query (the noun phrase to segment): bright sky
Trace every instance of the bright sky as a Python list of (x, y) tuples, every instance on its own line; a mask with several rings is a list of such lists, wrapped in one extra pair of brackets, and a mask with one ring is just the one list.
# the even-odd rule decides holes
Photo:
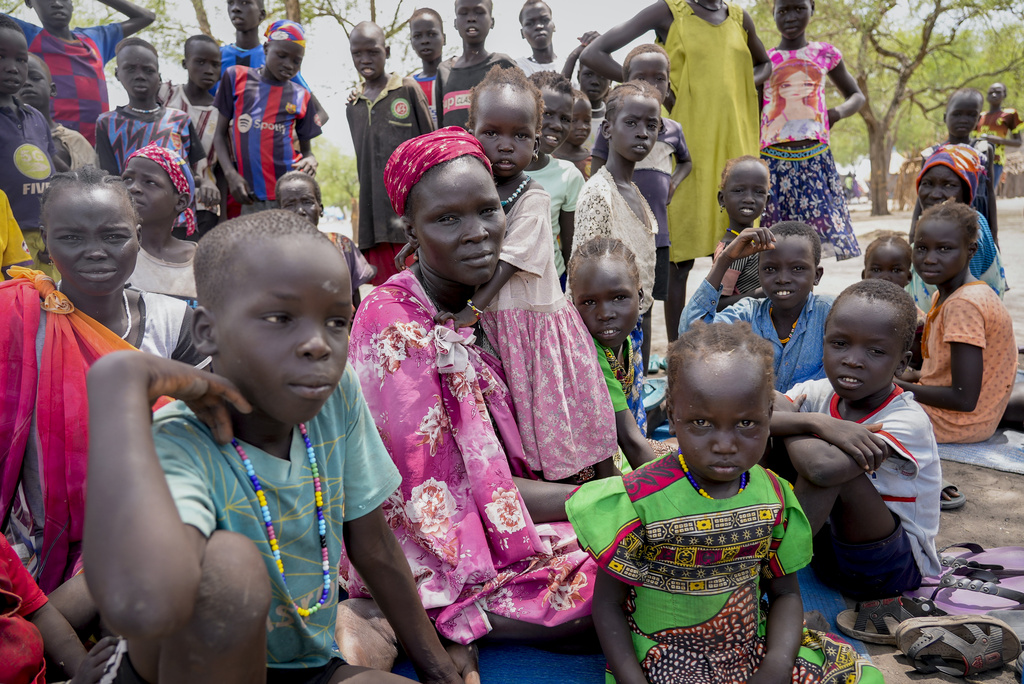
[[(353, 148), (345, 114), (346, 98), (357, 78), (349, 53), (346, 34), (332, 18), (322, 18), (313, 23), (307, 35), (307, 49), (302, 71), (305, 77), (331, 116), (324, 129), (324, 137), (351, 155)], [(624, 3), (619, 0), (549, 0), (556, 26), (554, 44), (560, 70), (565, 57), (578, 44), (577, 37), (590, 30), (606, 31), (654, 0), (641, 0), (636, 3)], [(518, 13), (522, 5), (519, 0), (494, 0), (495, 25), (486, 44), (491, 51), (507, 53), (514, 58), (529, 54), (529, 47), (519, 32)], [(207, 0), (206, 7), (214, 32), (224, 42), (233, 42), (233, 29), (227, 18), (226, 2)], [(454, 0), (441, 0), (431, 4), (445, 18), (447, 39), (445, 58), (461, 52), (461, 42), (454, 28)], [(389, 63), (389, 69), (406, 73), (419, 68), (419, 60), (400, 62), (409, 33), (404, 31), (392, 40), (395, 57)], [(186, 75), (180, 65), (181, 55), (161, 55), (162, 76), (177, 83), (185, 82)], [(195, 15), (189, 0), (169, 0), (168, 5), (177, 9), (173, 14), (184, 23)], [(128, 99), (122, 87), (111, 78), (108, 87), (112, 106), (126, 104)], [(379, 16), (388, 17), (394, 12), (396, 0), (378, 0)], [(12, 14), (29, 21), (37, 21), (34, 12), (21, 4)], [(425, 3), (405, 2), (402, 11), (410, 14)], [(364, 0), (359, 5), (365, 8), (366, 16), (353, 16), (354, 20), (369, 19), (368, 1)], [(80, 6), (90, 5), (96, 0), (77, 0)], [(279, 3), (268, 0), (267, 4), (277, 7)]]

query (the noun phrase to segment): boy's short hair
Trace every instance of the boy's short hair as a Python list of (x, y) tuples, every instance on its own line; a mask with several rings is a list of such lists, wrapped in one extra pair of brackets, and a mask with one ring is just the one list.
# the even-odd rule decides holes
[(192, 35), (185, 41), (183, 49), (183, 54), (187, 55), (194, 44), (202, 42), (208, 43), (219, 49), (219, 45), (216, 40), (205, 34), (199, 33), (201, 34)]
[(797, 221), (783, 221), (771, 226), (770, 229), (777, 238), (796, 237), (800, 237), (805, 239), (811, 244), (815, 266), (820, 265), (821, 255), (822, 250), (821, 245), (821, 240), (815, 229), (806, 223)]
[(883, 246), (889, 245), (894, 247), (902, 252), (908, 263), (912, 263), (912, 249), (908, 241), (899, 233), (890, 231), (879, 236), (868, 245), (864, 253), (864, 260), (866, 265), (875, 251)]
[(293, 241), (300, 236), (323, 241), (324, 245), (336, 250), (328, 237), (309, 221), (289, 211), (273, 209), (239, 217), (220, 224), (204, 236), (197, 246), (194, 259), (194, 274), (198, 301), (203, 307), (219, 308), (231, 292), (230, 281), (239, 275), (241, 264), (237, 255), (257, 243), (276, 240)]
[(589, 99), (585, 93), (579, 89), (573, 88), (572, 92), (573, 96), (574, 102), (581, 100), (586, 100), (589, 104)]
[(695, 360), (700, 361), (719, 354), (733, 355), (737, 363), (759, 363), (763, 369), (763, 376), (766, 388), (771, 391), (774, 387), (774, 351), (771, 343), (754, 333), (749, 323), (744, 321), (730, 323), (720, 322), (707, 324), (699, 320), (669, 346), (667, 357), (667, 369), (670, 386), (678, 375), (683, 364)]
[(912, 296), (902, 288), (886, 280), (880, 279), (865, 279), (857, 282), (844, 289), (834, 301), (825, 321), (825, 326), (827, 330), (831, 319), (843, 301), (857, 297), (872, 301), (890, 304), (896, 310), (897, 318), (891, 331), (894, 337), (902, 342), (902, 352), (911, 351), (917, 328), (917, 308)]
[(967, 240), (969, 244), (977, 241), (979, 229), (978, 212), (970, 205), (957, 202), (952, 198), (944, 202), (926, 209), (918, 219), (918, 225), (927, 220), (945, 220), (955, 224)]
[(316, 179), (303, 171), (292, 170), (285, 173), (278, 179), (275, 185), (275, 196), (280, 196), (280, 189), (284, 183), (296, 180), (306, 182), (312, 187), (316, 201), (323, 207), (321, 190), (320, 186)]
[(609, 122), (613, 121), (624, 100), (628, 97), (640, 97), (653, 99), (661, 104), (661, 94), (651, 85), (642, 81), (628, 81), (615, 87), (611, 92), (606, 101), (605, 119)]
[(440, 13), (431, 8), (418, 8), (411, 14), (409, 21), (410, 25), (414, 21), (423, 17), (429, 17), (437, 22), (443, 33), (444, 27), (444, 23)]
[(536, 103), (536, 109), (537, 133), (541, 129), (543, 114), (543, 100), (539, 89), (526, 77), (524, 72), (517, 66), (503, 68), (499, 65), (495, 65), (488, 72), (484, 79), (472, 88), (470, 95), (470, 104), (467, 125), (467, 129), (471, 131), (475, 128), (479, 97), (481, 93), (491, 90), (499, 90), (506, 87), (535, 99)]
[(538, 5), (542, 5), (548, 9), (549, 13), (553, 13), (549, 4), (543, 0), (526, 0), (520, 10), (518, 17), (518, 21), (522, 24), (523, 18), (523, 14), (527, 8), (533, 6)]
[(47, 206), (54, 196), (66, 190), (77, 186), (82, 188), (97, 187), (109, 188), (115, 192), (123, 203), (127, 213), (134, 225), (139, 225), (141, 221), (138, 215), (134, 200), (120, 176), (110, 175), (104, 170), (90, 164), (76, 169), (54, 175), (40, 197), (40, 218), (44, 217)]
[(565, 77), (560, 73), (553, 71), (540, 71), (532, 74), (528, 77), (530, 82), (534, 84), (539, 90), (548, 89), (560, 94), (573, 96), (573, 88), (570, 80)]
[(643, 54), (659, 54), (663, 56), (670, 71), (671, 62), (668, 54), (664, 48), (656, 44), (649, 43), (640, 45), (631, 50), (626, 57), (623, 63), (623, 81), (626, 82), (630, 80), (629, 75), (630, 66), (634, 58)]
[(719, 190), (723, 190), (729, 176), (734, 168), (741, 163), (751, 162), (760, 164), (769, 174), (770, 180), (770, 168), (766, 162), (761, 158), (750, 155), (745, 155), (727, 160), (720, 179)]
[(976, 98), (979, 103), (979, 107), (984, 107), (985, 97), (981, 91), (975, 88), (965, 87), (957, 90), (950, 96), (947, 102), (947, 109), (951, 103), (959, 97), (968, 97)]
[(134, 46), (140, 47), (149, 51), (159, 60), (159, 55), (157, 50), (152, 44), (145, 40), (136, 36), (131, 36), (120, 41), (115, 48), (115, 55), (119, 54), (123, 49)]
[(6, 14), (0, 13), (0, 30), (4, 29), (16, 31), (24, 36), (24, 31), (20, 25), (12, 18)]

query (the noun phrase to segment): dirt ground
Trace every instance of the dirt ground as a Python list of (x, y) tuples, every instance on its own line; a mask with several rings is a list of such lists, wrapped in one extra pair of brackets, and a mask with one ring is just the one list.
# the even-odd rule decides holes
[[(1024, 476), (978, 467), (943, 461), (944, 478), (957, 484), (967, 498), (967, 504), (959, 511), (943, 512), (937, 547), (970, 540), (986, 547), (1024, 544)], [(999, 240), (1010, 289), (1003, 300), (1013, 317), (1019, 346), (1024, 342), (1024, 197), (999, 202)], [(890, 684), (905, 682), (983, 682), (995, 684), (1011, 684), (1019, 681), (1008, 667), (964, 680), (944, 675), (921, 675), (916, 673), (906, 659), (891, 647), (869, 645), (872, 660)], [(870, 217), (867, 205), (853, 205), (852, 210), (855, 231), (863, 250), (879, 231), (889, 230), (907, 233), (910, 222), (910, 212), (903, 212), (882, 218)], [(830, 259), (823, 262), (824, 276), (815, 291), (836, 296), (847, 286), (860, 279), (863, 261), (859, 258), (840, 262)], [(664, 357), (668, 343), (661, 304), (654, 307), (652, 351)], [(689, 291), (706, 275), (711, 265), (711, 258), (698, 259), (690, 278)]]

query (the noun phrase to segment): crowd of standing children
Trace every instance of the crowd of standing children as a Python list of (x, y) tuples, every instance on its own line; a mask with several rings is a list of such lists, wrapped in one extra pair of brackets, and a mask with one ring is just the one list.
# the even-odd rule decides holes
[[(887, 234), (867, 246), (862, 280), (836, 295), (816, 293), (826, 259), (861, 255), (829, 144), (832, 127), (866, 102), (836, 46), (807, 39), (813, 0), (773, 0), (779, 45), (766, 50), (748, 13), (726, 0), (656, 0), (616, 27), (585, 33), (563, 60), (555, 53), (552, 5), (526, 0), (517, 17), (529, 52), (517, 59), (485, 47), (494, 23), (492, 0), (455, 0), (453, 13), (419, 7), (408, 20), (410, 46), (423, 65), (409, 76), (387, 70), (393, 38), (369, 20), (351, 27), (348, 50), (361, 81), (345, 107), (360, 179), (353, 239), (319, 228), (324, 208), (312, 146), (328, 116), (301, 73), (308, 32), (293, 20), (270, 21), (262, 0), (227, 0), (234, 44), (195, 34), (183, 43), (184, 85), (163, 80), (159, 50), (139, 35), (157, 16), (129, 0), (99, 0), (125, 21), (72, 30), (73, 0), (26, 0), (39, 25), (0, 13), (0, 355), (0, 681), (7, 683), (408, 682), (390, 671), (401, 648), (423, 682), (480, 682), (477, 641), (489, 639), (604, 650), (608, 682), (882, 682), (881, 674), (840, 637), (806, 622), (796, 572), (808, 567), (859, 603), (834, 619), (849, 637), (900, 645), (919, 670), (971, 674), (1018, 658), (1021, 639), (1000, 620), (949, 617), (910, 594), (943, 568), (935, 543), (942, 510), (962, 506), (966, 496), (942, 477), (937, 444), (985, 442), (1003, 424), (1024, 420), (1024, 393), (1014, 392), (1017, 352), (998, 237), (996, 197), (1006, 147), (1020, 147), (1021, 117), (1002, 106), (1005, 89), (954, 92), (944, 114), (949, 137), (925, 151), (909, 238)], [(666, 369), (669, 440), (656, 440), (644, 404), (646, 375)], [(654, 301), (662, 301), (670, 349), (665, 360), (650, 353)], [(111, 110), (104, 70), (111, 60), (129, 103)], [(696, 257), (714, 264), (687, 299), (687, 281)], [(657, 41), (633, 47), (620, 65), (613, 53), (653, 31)], [(443, 58), (451, 24), (462, 43), (457, 56)], [(990, 573), (985, 592), (1011, 596)], [(840, 102), (826, 102), (826, 80), (840, 92)]]

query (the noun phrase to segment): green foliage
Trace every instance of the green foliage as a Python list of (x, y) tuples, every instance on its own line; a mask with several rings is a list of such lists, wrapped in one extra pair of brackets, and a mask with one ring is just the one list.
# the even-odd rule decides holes
[(317, 139), (313, 143), (313, 152), (318, 162), (317, 179), (320, 185), (325, 206), (336, 206), (346, 211), (350, 209), (353, 199), (358, 199), (359, 189), (358, 174), (355, 157), (342, 154), (339, 147), (328, 141)]

